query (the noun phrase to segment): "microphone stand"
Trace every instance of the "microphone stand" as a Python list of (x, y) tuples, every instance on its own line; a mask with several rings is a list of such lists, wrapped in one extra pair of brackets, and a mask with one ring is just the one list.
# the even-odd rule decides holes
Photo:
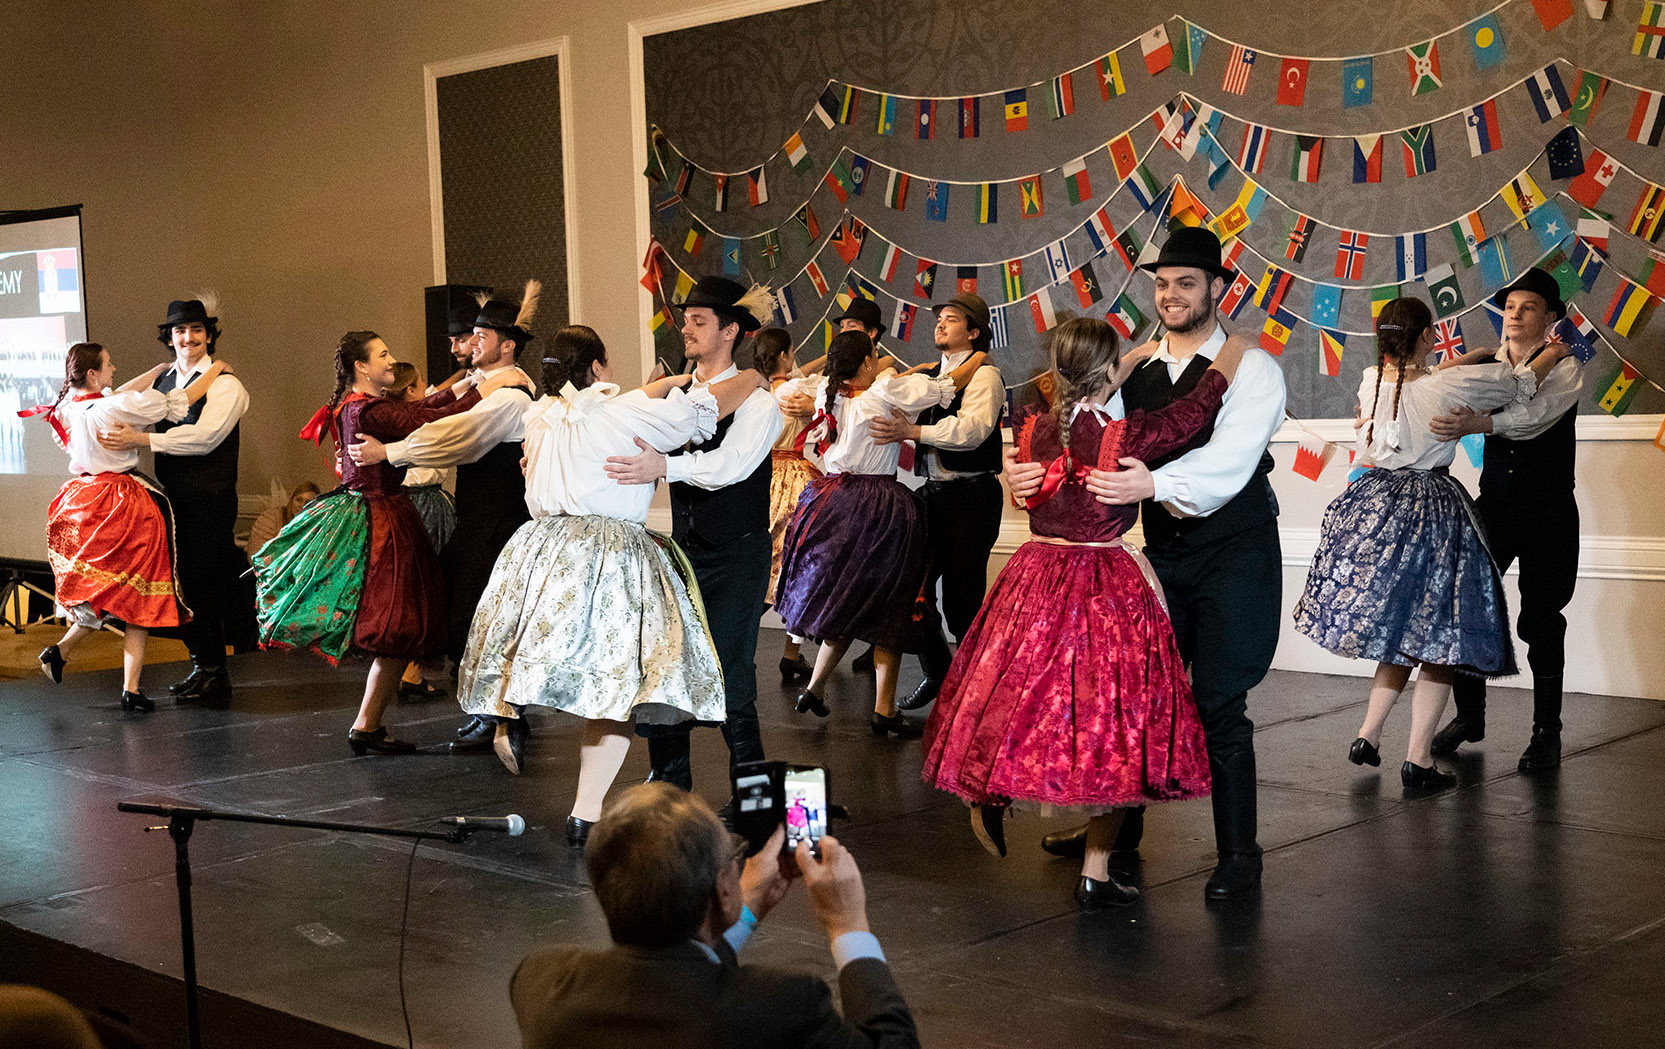
[(123, 801), (117, 804), (118, 811), (159, 816), (169, 819), (167, 825), (146, 827), (146, 832), (166, 830), (175, 843), (175, 868), (180, 919), (188, 1044), (189, 1049), (200, 1049), (201, 1043), (191, 890), (192, 880), (188, 843), (197, 822), (213, 820), (281, 826), (298, 829), (309, 829), (461, 843), (477, 828), (459, 826), (443, 831), (433, 831), (245, 814), (205, 808), (144, 804)]

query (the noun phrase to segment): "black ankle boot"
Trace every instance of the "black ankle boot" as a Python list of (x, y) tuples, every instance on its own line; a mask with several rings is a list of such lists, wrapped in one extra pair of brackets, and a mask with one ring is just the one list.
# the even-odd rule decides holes
[(672, 732), (647, 736), (650, 772), (647, 782), (668, 782), (686, 791), (691, 791), (693, 787), (688, 732)]
[(1257, 803), (1254, 753), (1251, 744), (1222, 759), (1210, 755), (1212, 782), (1212, 802), (1219, 862), (1205, 887), (1205, 897), (1216, 900), (1230, 899), (1250, 893), (1260, 886), (1262, 871), (1261, 851), (1257, 844)]
[(1561, 744), (1559, 731), (1551, 731), (1541, 726), (1535, 726), (1528, 746), (1518, 761), (1518, 771), (1526, 773), (1547, 771), (1558, 767), (1561, 760)]

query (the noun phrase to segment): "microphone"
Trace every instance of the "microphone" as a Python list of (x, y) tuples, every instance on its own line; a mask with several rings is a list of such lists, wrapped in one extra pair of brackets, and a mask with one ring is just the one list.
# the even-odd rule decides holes
[(461, 816), (442, 817), (438, 822), (450, 825), (466, 831), (491, 831), (505, 833), (511, 836), (519, 836), (524, 832), (526, 824), (519, 814), (511, 814), (505, 817)]

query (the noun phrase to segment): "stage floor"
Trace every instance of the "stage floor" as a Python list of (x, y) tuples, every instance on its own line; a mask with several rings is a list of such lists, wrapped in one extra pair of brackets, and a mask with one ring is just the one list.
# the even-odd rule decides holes
[[(1531, 1045), (1665, 1045), (1665, 1007), (1656, 985), (1665, 952), (1665, 702), (1569, 695), (1563, 769), (1532, 779), (1514, 771), (1529, 730), (1530, 695), (1514, 689), (1495, 693), (1487, 740), (1454, 762), (1461, 788), (1433, 799), (1405, 800), (1396, 774), (1409, 721), (1408, 701), (1389, 722), (1381, 770), (1359, 770), (1344, 760), (1362, 711), (1363, 680), (1276, 672), (1249, 697), (1257, 732), (1265, 887), (1260, 900), (1205, 906), (1201, 889), (1214, 860), (1207, 801), (1152, 809), (1134, 876), (1146, 895), (1134, 908), (1080, 915), (1070, 898), (1078, 866), (1040, 853), (1037, 839), (1065, 822), (1020, 815), (1009, 823), (1010, 858), (1000, 862), (977, 847), (960, 804), (919, 782), (920, 745), (872, 738), (866, 726), (871, 679), (840, 673), (828, 721), (795, 715), (773, 669), (781, 635), (767, 630), (760, 648), (760, 711), (771, 756), (827, 765), (852, 820), (834, 828), (863, 866), (872, 919), (929, 1047)], [(578, 721), (536, 712), (527, 775), (512, 778), (492, 756), (451, 757), (441, 749), (459, 720), (451, 700), (402, 704), (392, 722), (427, 751), (412, 757), (352, 757), (343, 739), (361, 690), (363, 668), (329, 669), (314, 659), (265, 654), (234, 659), (238, 693), (228, 710), (181, 708), (162, 697), (155, 715), (123, 715), (114, 671), (0, 683), (0, 956), (0, 979), (29, 979), (16, 968), (51, 940), (175, 979), (180, 974), (171, 841), (113, 807), (119, 799), (165, 800), (296, 817), (423, 827), (441, 815), (523, 813), (530, 829), (518, 840), (485, 833), (463, 846), (423, 845), (416, 860), (405, 966), (417, 1045), (517, 1047), (505, 987), (517, 960), (542, 941), (604, 945), (606, 928), (561, 830), (575, 788)], [(199, 969), (214, 1046), (273, 1044), (257, 1029), (226, 1030), (228, 1001), (303, 1018), (378, 1043), (405, 1044), (395, 981), (399, 903), (409, 846), (395, 841), (208, 822), (192, 838)], [(826, 944), (797, 891), (754, 936), (745, 959), (831, 972)], [(172, 1010), (177, 988), (140, 1007), (121, 976), (82, 981), (73, 998), (122, 1010), (159, 1046), (183, 1040)], [(715, 731), (696, 736), (696, 789), (716, 806), (725, 798), (726, 754)], [(150, 669), (146, 685), (160, 698), (179, 665)], [(636, 745), (619, 782), (645, 776), (645, 749)]]

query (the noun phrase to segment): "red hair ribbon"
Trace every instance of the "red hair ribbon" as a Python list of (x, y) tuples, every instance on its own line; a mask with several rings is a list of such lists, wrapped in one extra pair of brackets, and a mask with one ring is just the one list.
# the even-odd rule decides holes
[[(53, 431), (54, 438), (60, 446), (67, 449), (70, 436), (57, 410), (58, 402), (50, 404), (37, 405), (31, 408), (18, 410), (17, 414), (19, 418), (43, 417)], [(72, 399), (77, 402), (98, 399), (105, 395), (101, 392), (91, 392), (74, 395)]]
[(824, 456), (827, 450), (836, 442), (838, 435), (837, 419), (823, 408), (819, 410), (805, 429), (799, 433), (794, 446), (796, 452), (801, 455), (808, 435), (824, 422), (825, 426), (825, 434), (815, 445), (816, 454)]
[(310, 440), (321, 447), (323, 437), (331, 432), (335, 414), (335, 409), (328, 405), (324, 405), (317, 410), (297, 435), (303, 440)]

